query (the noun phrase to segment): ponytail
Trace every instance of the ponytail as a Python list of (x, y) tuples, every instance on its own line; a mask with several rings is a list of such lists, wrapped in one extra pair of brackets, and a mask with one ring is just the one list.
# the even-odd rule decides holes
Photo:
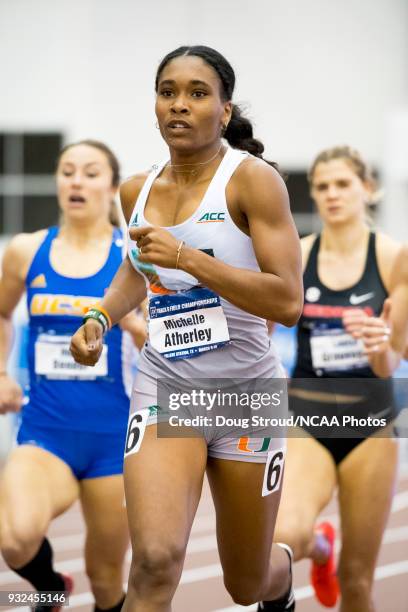
[[(232, 147), (238, 149), (248, 152), (254, 156), (263, 159), (264, 146), (261, 141), (253, 137), (253, 127), (249, 119), (242, 114), (242, 111), (238, 105), (234, 104), (232, 106), (232, 114), (226, 130), (223, 134), (223, 136)], [(267, 163), (275, 168), (279, 172), (278, 164), (267, 160), (263, 160)]]

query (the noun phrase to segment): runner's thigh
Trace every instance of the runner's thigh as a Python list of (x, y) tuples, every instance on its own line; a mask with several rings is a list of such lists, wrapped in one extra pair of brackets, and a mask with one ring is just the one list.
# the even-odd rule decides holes
[(312, 437), (301, 432), (298, 437), (292, 437), (287, 439), (287, 450), (282, 495), (278, 515), (275, 533), (275, 540), (291, 544), (291, 534), (295, 535), (301, 531), (308, 532), (312, 531), (317, 517), (330, 500), (337, 485), (337, 476), (335, 463), (329, 452), (316, 440)]
[(201, 438), (157, 438), (157, 425), (150, 425), (146, 429), (139, 451), (125, 457), (125, 480), (126, 502), (134, 557), (138, 552), (158, 548), (173, 551), (178, 556), (185, 550), (192, 523), (200, 497), (207, 458), (207, 449), (205, 441)]
[(381, 438), (373, 436), (358, 445), (341, 463), (339, 467), (339, 496), (342, 531), (342, 548), (340, 558), (340, 574), (344, 575), (356, 572), (372, 578), (377, 558), (390, 510), (395, 487), (398, 458), (398, 444), (395, 439)]
[(14, 449), (10, 454), (2, 475), (1, 484), (0, 505), (3, 525), (13, 525), (13, 529), (20, 531), (41, 532), (45, 531), (50, 521), (70, 507), (78, 496), (78, 484), (71, 470), (66, 463), (51, 453), (43, 449), (28, 445), (23, 445)]
[(269, 572), (271, 548), (276, 518), (281, 493), (280, 486), (272, 493), (263, 497), (262, 493), (266, 464), (209, 458), (207, 471), (216, 510), (218, 546), (226, 583), (230, 582), (231, 577), (240, 577), (251, 582), (253, 577), (257, 582), (260, 576), (266, 578)]

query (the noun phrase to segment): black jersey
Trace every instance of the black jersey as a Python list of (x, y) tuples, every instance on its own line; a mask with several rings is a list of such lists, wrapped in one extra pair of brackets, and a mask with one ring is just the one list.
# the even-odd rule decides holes
[(317, 263), (320, 244), (320, 234), (316, 239), (312, 247), (304, 273), (305, 304), (297, 329), (297, 358), (293, 374), (295, 378), (308, 377), (328, 377), (333, 378), (375, 377), (364, 354), (362, 342), (354, 339), (346, 332), (342, 324), (342, 316), (345, 310), (352, 308), (361, 308), (370, 316), (377, 316), (381, 313), (384, 301), (388, 295), (381, 278), (377, 263), (375, 247), (376, 237), (375, 233), (370, 233), (364, 270), (360, 279), (351, 287), (341, 290), (331, 290), (319, 280)]

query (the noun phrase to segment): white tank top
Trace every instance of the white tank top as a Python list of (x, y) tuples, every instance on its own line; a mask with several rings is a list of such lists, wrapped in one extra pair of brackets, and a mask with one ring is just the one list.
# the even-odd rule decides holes
[[(228, 326), (230, 343), (192, 358), (171, 361), (163, 356), (148, 343), (143, 352), (139, 367), (142, 371), (145, 366), (152, 375), (161, 376), (178, 374), (184, 377), (240, 377), (245, 378), (282, 376), (281, 366), (274, 347), (268, 336), (264, 319), (244, 311), (222, 298), (221, 303)], [(241, 162), (248, 157), (248, 153), (228, 148), (210, 183), (202, 200), (195, 212), (183, 223), (165, 228), (178, 240), (182, 240), (191, 247), (202, 250), (231, 266), (256, 271), (260, 270), (254, 251), (251, 239), (236, 226), (229, 213), (226, 198), (226, 187), (231, 177)], [(145, 279), (150, 304), (157, 297), (186, 291), (199, 285), (199, 280), (181, 270), (171, 269), (140, 262), (138, 258), (139, 251), (134, 241), (129, 240), (128, 249), (129, 259), (134, 267)], [(144, 217), (145, 206), (154, 180), (159, 176), (168, 160), (152, 167), (139, 195), (128, 227), (152, 225)]]

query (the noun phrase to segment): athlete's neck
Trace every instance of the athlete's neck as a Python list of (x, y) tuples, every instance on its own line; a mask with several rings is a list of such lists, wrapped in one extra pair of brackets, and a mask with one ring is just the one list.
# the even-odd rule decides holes
[(340, 255), (349, 254), (356, 250), (358, 250), (368, 241), (369, 229), (367, 225), (359, 221), (359, 223), (334, 226), (335, 225), (325, 225), (321, 233), (321, 246), (322, 250), (329, 251)]
[(102, 220), (93, 221), (92, 223), (76, 222), (69, 220), (65, 220), (60, 227), (59, 238), (64, 240), (73, 245), (81, 248), (88, 246), (93, 243), (100, 243), (100, 241), (109, 238), (112, 234), (112, 225), (106, 220), (102, 219)]
[(178, 151), (170, 148), (170, 161), (168, 164), (168, 171), (172, 179), (177, 183), (182, 185), (194, 183), (204, 180), (207, 177), (212, 177), (213, 173), (220, 163), (226, 151), (221, 142), (212, 145), (198, 151), (188, 153), (184, 151)]

